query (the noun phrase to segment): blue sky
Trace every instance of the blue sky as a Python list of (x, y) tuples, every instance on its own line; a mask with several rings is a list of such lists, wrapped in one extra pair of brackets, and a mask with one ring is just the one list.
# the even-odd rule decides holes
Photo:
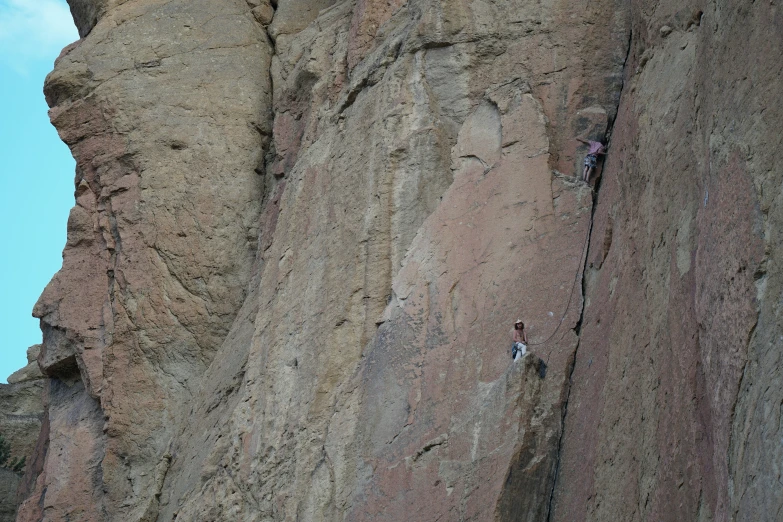
[(67, 218), (73, 199), (74, 162), (67, 147), (60, 141), (47, 116), (47, 108), (42, 92), (43, 82), (61, 48), (79, 38), (65, 0), (0, 0), (0, 290), (0, 330), (3, 334), (0, 344), (0, 382), (5, 382), (8, 375), (26, 364), (26, 347), (40, 342), (41, 336), (37, 320), (31, 317), (32, 308), (47, 282), (61, 266)]

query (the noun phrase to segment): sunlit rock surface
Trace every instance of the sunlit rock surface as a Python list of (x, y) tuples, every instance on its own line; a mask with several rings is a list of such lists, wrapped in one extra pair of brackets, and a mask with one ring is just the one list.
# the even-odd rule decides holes
[[(46, 415), (18, 520), (351, 520), (773, 520), (783, 501), (779, 480), (781, 386), (777, 372), (781, 334), (777, 313), (780, 166), (781, 16), (774, 3), (733, 7), (652, 0), (565, 2), (250, 0), (72, 1), (82, 40), (65, 49), (44, 87), (52, 121), (77, 159), (76, 204), (70, 215), (63, 265), (34, 307), (45, 337), (39, 360), (46, 382)], [(574, 137), (611, 140), (593, 187), (578, 181), (585, 150)], [(527, 322), (530, 354), (512, 364), (508, 330), (518, 316)]]

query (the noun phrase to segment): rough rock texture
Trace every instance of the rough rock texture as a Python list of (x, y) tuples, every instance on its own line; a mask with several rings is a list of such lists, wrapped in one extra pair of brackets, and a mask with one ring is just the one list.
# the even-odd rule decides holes
[[(0, 384), (0, 432), (8, 443), (11, 451), (10, 459), (26, 458), (26, 469), (31, 468), (30, 464), (33, 459), (35, 445), (41, 429), (41, 422), (44, 411), (42, 393), (46, 381), (38, 368), (36, 359), (41, 345), (34, 345), (27, 350), (28, 365), (8, 377), (8, 384)], [(21, 475), (0, 467), (0, 522), (15, 520), (17, 500), (17, 489), (22, 480)]]
[(5, 522), (13, 522), (16, 518), (16, 491), (20, 478), (18, 474), (10, 470), (4, 468), (0, 468), (0, 521)]
[[(489, 1), (172, 0), (73, 1), (71, 5), (83, 39), (65, 50), (45, 85), (53, 122), (77, 159), (76, 194), (62, 268), (35, 306), (45, 335), (39, 363), (47, 377), (47, 417), (25, 483), (19, 520), (347, 520), (772, 520), (783, 502), (779, 482), (779, 351), (777, 251), (780, 135), (772, 129), (779, 115), (781, 16), (774, 3), (739, 7), (665, 0)], [(574, 179), (584, 155), (572, 137), (603, 138), (613, 137), (598, 195)], [(507, 330), (518, 315), (528, 323), (531, 355), (511, 365)], [(713, 67), (728, 56), (737, 66)]]
[(49, 430), (47, 459), (34, 491), (21, 510), (21, 519), (32, 518), (41, 505), (46, 519), (137, 520), (155, 516), (157, 493), (168, 463), (167, 449), (184, 412), (179, 406), (189, 400), (243, 302), (255, 259), (262, 185), (256, 170), (262, 160), (271, 91), (269, 77), (270, 44), (245, 2), (179, 1), (126, 2), (106, 12), (88, 36), (65, 50), (44, 86), (52, 121), (76, 158), (76, 205), (70, 213), (62, 270), (53, 278), (36, 305), (34, 315), (41, 318), (44, 341), (39, 363), (48, 377)]
[[(172, 446), (172, 464), (164, 482), (159, 520), (357, 520), (541, 518), (547, 513), (560, 425), (562, 393), (576, 339), (570, 329), (579, 321), (579, 276), (592, 203), (591, 191), (550, 170), (558, 161), (571, 171), (577, 159), (560, 145), (576, 132), (602, 135), (616, 105), (626, 42), (623, 13), (608, 18), (592, 11), (586, 24), (558, 23), (582, 12), (558, 5), (520, 19), (523, 4), (443, 6), (424, 2), (401, 6), (385, 18), (381, 36), (361, 46), (353, 32), (377, 11), (343, 2), (321, 12), (315, 21), (296, 34), (277, 33), (272, 69), (275, 119), (269, 173), (271, 177), (261, 230), (262, 266), (257, 287), (243, 309), (253, 327), (239, 319), (208, 372), (191, 413), (192, 419)], [(522, 386), (509, 362), (507, 329), (519, 312), (529, 317), (532, 338), (540, 342), (566, 323), (539, 355), (550, 361), (548, 378)], [(516, 484), (534, 485), (523, 498), (505, 490)], [(565, 113), (562, 102), (586, 112)], [(590, 52), (602, 58), (587, 68)]]
[(780, 407), (783, 392), (778, 370), (783, 330), (778, 318), (781, 287), (780, 254), (781, 208), (778, 202), (783, 174), (780, 133), (775, 129), (783, 119), (778, 97), (783, 88), (783, 19), (778, 7), (771, 3), (728, 7), (709, 2), (634, 2), (633, 42), (626, 72), (626, 83), (598, 202), (588, 260), (587, 299), (569, 403), (554, 514), (557, 520), (778, 520), (783, 503), (780, 475)]
[(41, 372), (37, 362), (37, 360), (41, 350), (41, 345), (37, 344), (28, 348), (26, 353), (27, 361), (27, 365), (8, 376), (6, 381), (10, 384), (15, 384), (23, 382), (33, 381), (44, 378), (44, 376)]

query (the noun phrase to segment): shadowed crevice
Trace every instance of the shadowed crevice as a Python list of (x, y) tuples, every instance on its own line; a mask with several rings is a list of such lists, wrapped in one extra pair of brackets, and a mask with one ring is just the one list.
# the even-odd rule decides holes
[[(587, 279), (585, 275), (588, 268), (588, 260), (590, 256), (590, 245), (595, 217), (595, 212), (599, 205), (598, 199), (603, 176), (596, 176), (595, 191), (591, 210), (590, 223), (586, 240), (586, 253), (581, 273), (581, 285), (583, 301), (579, 318), (574, 328), (574, 332), (577, 336), (577, 343), (567, 369), (568, 378), (565, 384), (565, 397), (562, 410), (560, 433), (554, 459), (554, 473), (546, 513), (547, 522), (552, 521), (555, 493), (557, 488), (561, 462), (563, 440), (565, 433), (565, 424), (573, 381), (572, 380), (578, 353), (581, 343), (581, 331), (586, 307), (585, 300), (587, 293)], [(623, 80), (618, 98), (618, 109), (625, 87), (626, 69), (631, 51), (633, 38), (632, 30), (629, 34), (623, 66)], [(616, 116), (609, 121), (606, 136), (610, 141), (616, 119)], [(608, 153), (604, 160), (604, 166), (608, 158)], [(602, 241), (600, 248), (604, 246)]]

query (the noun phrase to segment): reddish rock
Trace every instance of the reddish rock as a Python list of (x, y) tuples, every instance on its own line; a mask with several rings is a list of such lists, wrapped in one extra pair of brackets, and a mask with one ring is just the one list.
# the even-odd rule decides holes
[(759, 434), (765, 432), (756, 401), (782, 393), (766, 370), (754, 374), (752, 361), (774, 360), (776, 322), (762, 319), (776, 307), (768, 299), (769, 283), (778, 277), (767, 271), (778, 249), (771, 233), (777, 223), (768, 188), (780, 161), (765, 137), (769, 123), (781, 117), (774, 93), (781, 85), (780, 69), (749, 51), (753, 49), (767, 56), (781, 56), (780, 33), (780, 14), (768, 5), (729, 11), (696, 3), (663, 2), (655, 11), (635, 10), (633, 37), (622, 101), (605, 167), (588, 260), (587, 299), (568, 406), (554, 510), (555, 520), (772, 520), (782, 500), (769, 461), (779, 451)]
[[(241, 314), (253, 327), (238, 321), (206, 375), (193, 406), (192, 421), (172, 445), (172, 459), (161, 497), (161, 519), (208, 519), (221, 517), (318, 520), (359, 519), (543, 517), (548, 510), (565, 391), (581, 307), (580, 275), (592, 201), (589, 188), (551, 170), (554, 140), (565, 143), (578, 133), (602, 134), (617, 95), (604, 86), (617, 85), (625, 52), (612, 50), (626, 41), (599, 38), (601, 62), (584, 77), (581, 57), (569, 58), (572, 67), (551, 71), (552, 50), (561, 35), (545, 15), (540, 30), (533, 19), (523, 27), (506, 23), (518, 6), (507, 6), (502, 14), (459, 18), (463, 27), (437, 34), (441, 6), (430, 6), (420, 19), (404, 9), (393, 12), (352, 69), (345, 67), (350, 31), (358, 16), (348, 3), (323, 10), (314, 24), (294, 35), (278, 36), (272, 72), (275, 89), (272, 171), (285, 181), (268, 180), (260, 272)], [(584, 108), (584, 114), (563, 117), (564, 126), (551, 126), (537, 92), (548, 87), (556, 90), (573, 82), (581, 86), (569, 102)], [(528, 321), (534, 353), (524, 379), (510, 361), (507, 331), (519, 313)], [(569, 47), (581, 45), (591, 26), (563, 27)], [(538, 354), (550, 363), (543, 382), (535, 373)], [(575, 165), (582, 160), (571, 152), (556, 151)], [(552, 19), (578, 14), (555, 8)], [(530, 494), (518, 497), (509, 487), (526, 487)], [(611, 22), (623, 25), (622, 14)]]
[[(571, 331), (579, 315), (580, 288), (574, 301), (568, 300), (581, 271), (584, 239), (588, 231), (592, 199), (587, 189), (552, 179), (548, 166), (548, 144), (540, 108), (531, 94), (509, 87), (489, 97), (492, 102), (480, 105), (464, 124), (454, 149), (455, 179), (437, 210), (422, 225), (393, 284), (394, 296), (362, 368), (361, 405), (357, 444), (363, 458), (360, 473), (369, 477), (359, 488), (348, 516), (352, 520), (434, 520), (443, 515), (456, 519), (503, 519), (536, 520), (546, 518), (560, 427), (561, 390), (568, 377), (570, 357), (576, 340)], [(508, 329), (519, 313), (529, 322), (532, 352), (526, 359), (527, 374), (522, 378), (510, 361)], [(545, 380), (540, 380), (534, 363), (541, 356), (550, 366)], [(566, 325), (548, 343), (538, 348), (558, 328), (561, 317)], [(526, 129), (526, 134), (502, 134), (501, 129)], [(510, 487), (526, 487), (524, 496), (505, 489)], [(503, 141), (513, 144), (500, 154)]]

